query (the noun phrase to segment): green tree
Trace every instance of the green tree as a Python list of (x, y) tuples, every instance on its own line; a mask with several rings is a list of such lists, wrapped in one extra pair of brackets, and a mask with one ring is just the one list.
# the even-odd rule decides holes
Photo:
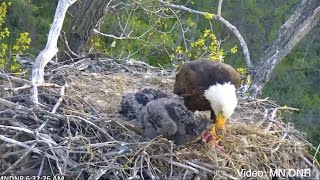
[(5, 68), (13, 72), (20, 71), (19, 65), (15, 57), (11, 56), (14, 54), (21, 54), (27, 50), (28, 49), (31, 42), (31, 38), (29, 37), (29, 33), (27, 32), (20, 33), (18, 38), (16, 39), (14, 43), (9, 43), (10, 37), (10, 32), (9, 28), (5, 26), (5, 21), (7, 12), (7, 8), (11, 6), (11, 2), (5, 3), (7, 2), (3, 2), (0, 6), (0, 42), (1, 46), (0, 57), (0, 67)]

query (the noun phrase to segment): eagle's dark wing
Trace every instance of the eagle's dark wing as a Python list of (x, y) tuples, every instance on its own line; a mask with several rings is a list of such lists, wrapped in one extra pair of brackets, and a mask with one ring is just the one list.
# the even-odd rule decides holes
[(207, 101), (203, 95), (204, 91), (204, 90), (208, 88), (204, 86), (203, 85), (200, 80), (201, 78), (200, 74), (197, 69), (192, 68), (189, 63), (184, 65), (176, 76), (175, 84), (174, 85), (174, 93), (184, 98), (185, 104), (188, 109), (192, 111), (199, 110), (206, 110), (211, 107), (210, 106), (209, 102)]
[(212, 85), (218, 84), (223, 84), (227, 82), (230, 82), (235, 85), (236, 88), (238, 88), (240, 84), (240, 76), (234, 68), (227, 64), (204, 59), (184, 64), (177, 75), (174, 87), (174, 93), (184, 98), (185, 104), (191, 111), (200, 110), (209, 110), (211, 109), (210, 105), (208, 101), (204, 96), (204, 91)]

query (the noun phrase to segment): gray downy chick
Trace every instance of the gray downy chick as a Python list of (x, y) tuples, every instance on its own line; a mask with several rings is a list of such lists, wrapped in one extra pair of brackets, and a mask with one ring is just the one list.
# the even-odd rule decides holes
[(129, 93), (125, 95), (122, 97), (120, 114), (121, 114), (128, 120), (138, 119), (137, 118), (141, 111), (146, 105), (149, 102), (153, 100), (165, 97), (168, 97), (168, 95), (158, 90), (150, 89), (152, 88), (147, 88), (135, 93)]
[(180, 145), (187, 144), (197, 141), (202, 135), (206, 130), (208, 130), (213, 123), (213, 121), (206, 119), (196, 119), (191, 111), (189, 111), (181, 101), (177, 99), (161, 98), (149, 102), (146, 106), (141, 112), (139, 118), (142, 123), (144, 136), (151, 139), (161, 135), (164, 137), (174, 141), (176, 145)]

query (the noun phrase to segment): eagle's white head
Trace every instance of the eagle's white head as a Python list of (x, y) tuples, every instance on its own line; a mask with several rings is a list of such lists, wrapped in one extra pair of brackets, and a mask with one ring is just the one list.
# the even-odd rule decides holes
[(217, 119), (221, 119), (221, 118), (225, 120), (229, 118), (233, 113), (238, 102), (237, 100), (236, 93), (236, 89), (234, 85), (229, 82), (222, 84), (218, 84), (210, 86), (207, 90), (204, 91), (204, 95), (206, 98), (210, 103), (211, 107), (215, 113), (217, 117)]

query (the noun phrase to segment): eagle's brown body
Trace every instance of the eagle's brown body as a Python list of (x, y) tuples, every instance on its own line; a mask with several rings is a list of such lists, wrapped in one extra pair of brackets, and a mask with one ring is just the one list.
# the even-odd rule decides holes
[(189, 63), (184, 64), (176, 76), (174, 87), (174, 93), (178, 95), (183, 97), (185, 102), (186, 107), (193, 112), (197, 110), (201, 111), (208, 110), (212, 110), (209, 102), (204, 96), (204, 91), (212, 85), (218, 84), (223, 84), (229, 82), (239, 89), (240, 83), (240, 76), (238, 72), (231, 66), (227, 64), (211, 60), (201, 59), (202, 60), (193, 61)]

